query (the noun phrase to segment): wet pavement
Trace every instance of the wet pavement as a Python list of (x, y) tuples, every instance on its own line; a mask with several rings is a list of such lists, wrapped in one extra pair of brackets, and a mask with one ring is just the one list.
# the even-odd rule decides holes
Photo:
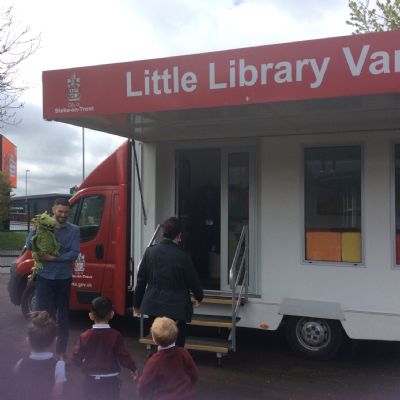
[[(394, 342), (347, 341), (338, 355), (334, 360), (322, 362), (299, 359), (292, 355), (280, 333), (241, 329), (238, 333), (238, 351), (223, 358), (222, 366), (218, 366), (215, 355), (208, 353), (192, 353), (200, 372), (196, 400), (225, 400), (270, 399), (274, 400), (359, 399), (367, 400), (378, 399), (398, 399), (400, 395), (400, 346)], [(15, 363), (27, 349), (25, 338), (25, 322), (19, 308), (10, 303), (7, 290), (8, 268), (0, 268), (0, 315), (1, 319), (0, 360), (1, 400), (8, 400), (8, 394), (12, 389), (10, 378), (11, 370)], [(137, 320), (132, 318), (116, 318), (111, 325), (123, 333), (126, 345), (140, 368), (145, 364), (147, 352), (138, 342), (139, 325)], [(67, 369), (66, 399), (78, 400), (82, 376), (80, 370), (69, 365)], [(71, 326), (70, 349), (81, 332), (91, 326), (85, 312), (74, 312), (71, 316)], [(124, 370), (121, 375), (123, 382), (121, 392), (121, 400), (136, 399), (135, 388), (128, 371)]]

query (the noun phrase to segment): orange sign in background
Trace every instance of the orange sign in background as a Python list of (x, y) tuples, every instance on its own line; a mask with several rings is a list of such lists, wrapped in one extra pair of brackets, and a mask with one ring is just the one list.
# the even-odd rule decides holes
[(17, 153), (16, 146), (11, 142), (7, 138), (0, 134), (0, 156), (1, 154), (0, 163), (0, 170), (2, 174), (8, 177), (10, 181), (11, 187), (16, 188), (17, 186)]

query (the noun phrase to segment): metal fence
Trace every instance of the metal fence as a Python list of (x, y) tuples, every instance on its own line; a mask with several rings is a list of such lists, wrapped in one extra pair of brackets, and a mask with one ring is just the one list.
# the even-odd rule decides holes
[(21, 253), (21, 249), (17, 250), (0, 250), (0, 267), (2, 268), (7, 267), (11, 267), (12, 265), (16, 260), (20, 254)]
[(27, 235), (30, 227), (31, 216), (27, 213), (11, 213), (9, 219), (4, 222), (0, 228), (0, 267), (10, 267), (20, 254), (23, 247), (23, 242)]

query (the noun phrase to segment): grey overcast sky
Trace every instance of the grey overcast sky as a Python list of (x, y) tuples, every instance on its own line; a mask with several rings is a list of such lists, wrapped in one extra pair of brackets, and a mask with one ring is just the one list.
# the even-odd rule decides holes
[[(69, 188), (82, 180), (82, 129), (61, 123), (44, 121), (42, 117), (41, 71), (48, 70), (145, 59), (303, 40), (346, 35), (351, 34), (351, 27), (344, 22), (349, 18), (348, 0), (168, 0), (71, 0), (67, 2), (56, 0), (14, 0), (14, 18), (22, 26), (30, 26), (32, 34), (42, 34), (41, 48), (20, 67), (19, 79), (31, 88), (22, 96), (25, 106), (18, 115), (22, 122), (17, 126), (6, 126), (0, 131), (17, 146), (18, 172), (16, 195), (25, 195), (26, 170), (28, 170), (28, 194), (68, 193)], [(86, 175), (122, 142), (123, 138), (96, 131), (85, 130), (85, 169)]]

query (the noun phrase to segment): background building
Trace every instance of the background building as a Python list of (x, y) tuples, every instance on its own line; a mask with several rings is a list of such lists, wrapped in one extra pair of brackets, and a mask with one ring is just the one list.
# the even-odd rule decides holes
[(52, 207), (56, 198), (65, 198), (69, 199), (71, 195), (64, 193), (51, 193), (47, 194), (24, 196), (16, 196), (11, 198), (10, 227), (11, 228), (13, 226), (15, 230), (23, 230), (28, 228), (29, 222), (34, 215), (46, 212), (51, 213)]

